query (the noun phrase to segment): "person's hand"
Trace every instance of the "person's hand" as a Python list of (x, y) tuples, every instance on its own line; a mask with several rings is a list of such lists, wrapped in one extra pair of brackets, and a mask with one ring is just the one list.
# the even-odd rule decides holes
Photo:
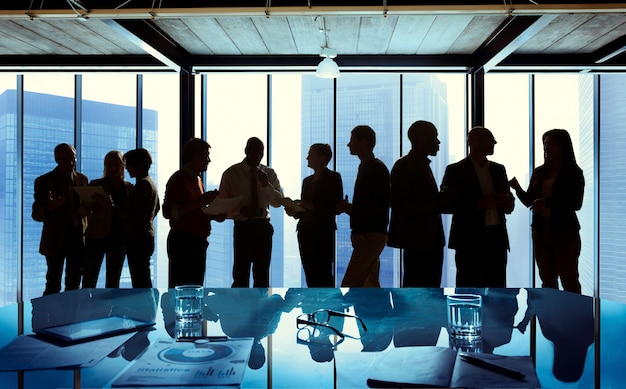
[(348, 202), (348, 199), (346, 195), (346, 198), (336, 204), (335, 209), (337, 213), (345, 213), (350, 214), (351, 210), (352, 204)]
[(534, 211), (542, 212), (546, 207), (547, 209), (547, 198), (539, 198), (535, 200), (534, 200), (531, 205), (530, 208)]
[(297, 204), (299, 205), (307, 210), (311, 210), (314, 209), (314, 206), (312, 202), (307, 200), (300, 200), (295, 202), (299, 203)]
[(56, 209), (60, 207), (65, 203), (65, 199), (61, 196), (55, 197), (52, 196), (52, 192), (50, 190), (48, 193), (47, 206), (48, 210), (52, 210)]
[(295, 214), (296, 213), (294, 208), (292, 207), (284, 207), (285, 211), (287, 215), (293, 217)]
[(201, 195), (200, 200), (201, 201), (203, 206), (205, 206), (209, 204), (219, 195), (219, 191), (217, 190), (213, 190), (204, 193)]
[(517, 177), (513, 177), (509, 182), (510, 187), (517, 191), (522, 190), (521, 186), (516, 178)]

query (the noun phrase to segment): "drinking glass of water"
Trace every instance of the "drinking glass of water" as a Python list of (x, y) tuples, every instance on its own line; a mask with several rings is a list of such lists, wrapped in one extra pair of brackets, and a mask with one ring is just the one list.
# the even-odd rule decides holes
[(447, 296), (448, 327), (449, 335), (456, 338), (474, 338), (481, 337), (482, 333), (482, 296), (474, 294), (453, 294)]
[(202, 317), (203, 298), (204, 290), (203, 286), (197, 285), (182, 285), (175, 287), (175, 312), (177, 321), (200, 321)]

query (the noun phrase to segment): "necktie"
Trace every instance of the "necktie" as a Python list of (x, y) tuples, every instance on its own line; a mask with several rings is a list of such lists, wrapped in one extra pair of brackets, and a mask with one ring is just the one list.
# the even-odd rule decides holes
[(258, 199), (257, 179), (256, 176), (256, 168), (252, 168), (251, 170), (250, 183), (250, 205), (254, 214), (256, 215), (257, 209), (259, 208)]

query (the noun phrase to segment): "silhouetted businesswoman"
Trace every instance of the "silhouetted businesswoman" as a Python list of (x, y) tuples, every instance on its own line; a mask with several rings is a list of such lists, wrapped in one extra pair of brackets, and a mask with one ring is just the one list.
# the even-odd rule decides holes
[(442, 191), (453, 193), (455, 197), (452, 207), (445, 211), (453, 213), (448, 246), (456, 250), (455, 260), (457, 269), (456, 287), (506, 287), (506, 272), (507, 254), (509, 247), (505, 214), (510, 214), (514, 207), (514, 198), (510, 191), (506, 171), (503, 165), (487, 160), (487, 155), (492, 155), (496, 141), (491, 131), (483, 127), (473, 127), (468, 134), (469, 156), (447, 167), (441, 186)]

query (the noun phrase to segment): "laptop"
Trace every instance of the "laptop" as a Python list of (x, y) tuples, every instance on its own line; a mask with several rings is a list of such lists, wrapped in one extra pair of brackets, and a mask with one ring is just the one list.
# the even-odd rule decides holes
[(36, 334), (54, 340), (60, 341), (64, 343), (75, 343), (88, 341), (135, 331), (152, 326), (156, 323), (152, 321), (146, 321), (120, 316), (111, 316), (101, 318), (44, 328), (32, 329)]

